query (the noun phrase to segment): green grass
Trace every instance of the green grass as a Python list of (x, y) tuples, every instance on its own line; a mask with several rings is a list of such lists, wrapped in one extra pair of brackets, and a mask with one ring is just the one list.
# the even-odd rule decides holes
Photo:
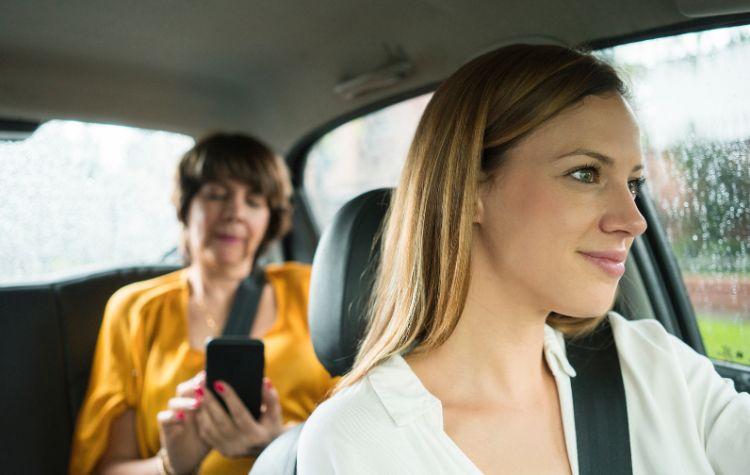
[(713, 315), (702, 315), (698, 314), (697, 318), (703, 340), (708, 356), (712, 358), (746, 365), (750, 365), (750, 321), (742, 321), (723, 319)]

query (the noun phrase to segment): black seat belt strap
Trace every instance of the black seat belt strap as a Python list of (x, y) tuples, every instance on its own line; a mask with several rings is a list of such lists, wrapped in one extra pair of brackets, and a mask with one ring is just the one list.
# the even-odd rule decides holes
[(594, 332), (580, 339), (574, 339), (567, 342), (567, 357), (577, 374), (571, 381), (574, 409), (579, 469), (579, 475), (607, 474), (612, 475), (632, 475), (632, 467), (628, 421), (624, 385), (617, 350), (609, 321), (605, 319)]
[(237, 289), (227, 321), (222, 332), (222, 336), (249, 336), (251, 330), (256, 317), (258, 306), (265, 283), (265, 272), (263, 268), (255, 265), (255, 268), (247, 278), (243, 279)]

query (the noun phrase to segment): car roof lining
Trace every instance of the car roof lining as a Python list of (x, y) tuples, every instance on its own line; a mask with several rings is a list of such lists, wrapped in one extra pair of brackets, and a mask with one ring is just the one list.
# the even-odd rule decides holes
[[(468, 59), (499, 44), (545, 36), (574, 46), (594, 39), (625, 35), (686, 21), (672, 0), (642, 0), (623, 2), (534, 0), (517, 4), (487, 0), (474, 1), (470, 9), (460, 0), (382, 0), (377, 2), (344, 0), (279, 2), (228, 0), (201, 2), (197, 0), (66, 2), (51, 0), (8, 0), (0, 3), (0, 116), (36, 120), (64, 118), (131, 125), (182, 132), (195, 136), (216, 129), (242, 130), (262, 137), (284, 152), (299, 138), (321, 124), (389, 97), (436, 83)], [(335, 83), (373, 68), (386, 59), (384, 46), (402, 48), (415, 65), (414, 75), (392, 87), (354, 100), (346, 101), (332, 93)]]

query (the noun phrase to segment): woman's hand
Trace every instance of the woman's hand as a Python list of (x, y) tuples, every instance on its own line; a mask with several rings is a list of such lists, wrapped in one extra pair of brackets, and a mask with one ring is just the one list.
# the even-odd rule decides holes
[(227, 405), (229, 412), (228, 414), (211, 391), (204, 390), (199, 410), (195, 413), (200, 437), (223, 455), (232, 458), (257, 455), (279, 435), (284, 431), (283, 426), (279, 398), (269, 379), (265, 378), (263, 383), (261, 413), (260, 419), (256, 420), (230, 385), (223, 381), (217, 381), (214, 388)]
[(190, 380), (178, 385), (176, 397), (169, 400), (168, 409), (158, 413), (157, 417), (160, 433), (161, 446), (166, 450), (167, 462), (174, 473), (178, 474), (189, 473), (198, 467), (210, 450), (210, 446), (199, 436), (196, 420), (196, 412), (200, 404), (200, 389), (205, 379), (205, 373), (201, 372)]

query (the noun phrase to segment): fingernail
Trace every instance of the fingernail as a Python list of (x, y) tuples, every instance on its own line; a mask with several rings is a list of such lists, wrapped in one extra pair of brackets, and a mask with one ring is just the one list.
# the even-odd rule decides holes
[(219, 382), (215, 382), (214, 385), (214, 389), (219, 393), (224, 393), (225, 387), (224, 389), (224, 385)]
[(264, 378), (264, 384), (266, 388), (270, 390), (272, 388), (272, 384), (270, 380), (271, 379), (266, 378), (265, 380)]
[(199, 387), (195, 390), (195, 394), (197, 398), (202, 398), (204, 394), (204, 393), (203, 389)]
[(178, 410), (180, 411), (177, 411), (175, 417), (176, 417), (178, 421), (179, 419), (180, 421), (184, 420), (185, 416), (184, 412), (182, 410)]

